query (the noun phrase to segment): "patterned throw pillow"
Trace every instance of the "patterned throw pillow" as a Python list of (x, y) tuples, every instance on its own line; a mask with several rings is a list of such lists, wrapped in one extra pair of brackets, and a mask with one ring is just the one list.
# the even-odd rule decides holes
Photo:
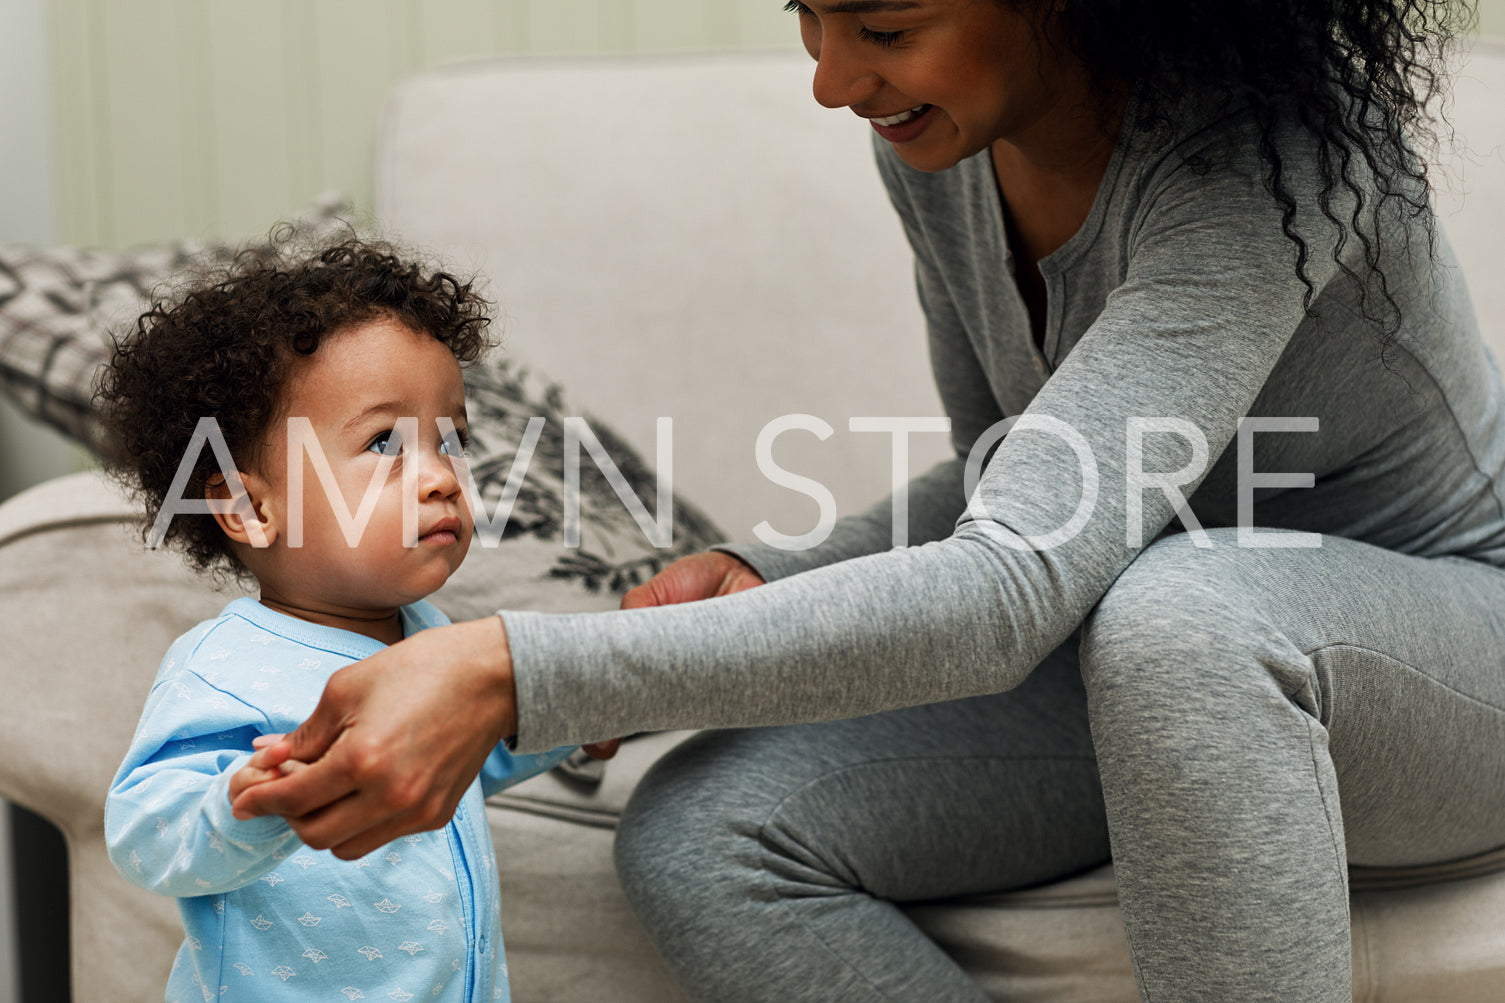
[[(531, 377), (520, 364), (499, 352), (496, 359), (468, 370), (472, 473), (487, 513), (495, 514), (532, 418), (544, 419), (496, 547), (475, 542), (466, 563), (433, 600), (454, 619), (474, 618), (504, 608), (562, 611), (616, 608), (618, 596), (675, 558), (704, 548), (724, 538), (704, 515), (681, 499), (673, 499), (673, 531), (668, 547), (655, 546), (590, 455), (579, 449), (579, 544), (565, 545), (565, 419), (580, 414), (566, 407), (561, 389)], [(238, 249), (230, 244), (184, 243), (119, 252), (65, 248), (0, 247), (0, 388), (28, 414), (90, 447), (97, 442), (98, 421), (90, 405), (98, 375), (111, 350), (109, 332), (129, 326), (145, 308), (153, 289), (186, 268), (227, 261)], [(599, 421), (586, 422), (622, 478), (618, 481), (652, 513), (657, 494), (655, 473), (617, 436)], [(344, 217), (350, 208), (335, 196), (321, 200), (293, 223), (293, 247), (351, 228)]]
[[(585, 448), (566, 456), (565, 421), (581, 414), (567, 405), (560, 387), (535, 378), (503, 352), (466, 372), (470, 467), (486, 518), (496, 518), (515, 467), (525, 462), (498, 546), (488, 547), (478, 533), (464, 564), (432, 600), (453, 619), (472, 619), (502, 608), (557, 612), (616, 609), (621, 593), (646, 580), (672, 560), (727, 539), (699, 509), (674, 495), (670, 545), (657, 547), (617, 492), (620, 487), (638, 499), (651, 520), (658, 485), (654, 471), (605, 424), (587, 417), (583, 419), (620, 476), (615, 487)], [(565, 469), (578, 464), (578, 545), (565, 544), (566, 500)], [(538, 427), (531, 455), (519, 456), (530, 422)]]
[[(97, 375), (110, 350), (109, 332), (129, 325), (145, 308), (154, 287), (188, 266), (229, 261), (237, 249), (234, 245), (188, 241), (169, 245), (135, 248), (122, 252), (83, 248), (0, 247), (0, 392), (10, 397), (23, 412), (91, 447), (97, 440), (97, 422), (90, 405)], [(347, 226), (342, 217), (350, 208), (340, 197), (331, 195), (321, 199), (291, 224), (296, 237), (315, 239)]]

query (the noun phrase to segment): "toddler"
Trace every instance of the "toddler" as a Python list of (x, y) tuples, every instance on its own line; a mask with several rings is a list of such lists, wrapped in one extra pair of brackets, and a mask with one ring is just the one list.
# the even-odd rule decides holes
[(115, 466), (145, 501), (152, 540), (178, 546), (197, 569), (256, 581), (260, 599), (239, 598), (177, 640), (165, 657), (106, 804), (106, 835), (114, 865), (133, 884), (178, 898), (186, 934), (169, 978), (166, 999), (178, 1003), (350, 999), (479, 1001), (509, 998), (500, 932), (495, 863), (482, 797), (560, 762), (570, 749), (526, 757), (496, 748), (444, 829), (402, 838), (354, 862), (305, 847), (282, 817), (236, 819), (230, 807), (241, 791), (298, 764), (268, 769), (249, 763), (256, 738), (291, 731), (312, 711), (331, 673), (419, 630), (448, 622), (424, 597), (439, 588), (465, 557), (473, 526), (463, 454), (467, 436), (462, 368), (489, 348), (487, 304), (467, 283), (403, 260), (388, 247), (352, 238), (296, 258), (283, 252), (245, 253), (228, 269), (145, 314), (118, 347), (101, 387)]

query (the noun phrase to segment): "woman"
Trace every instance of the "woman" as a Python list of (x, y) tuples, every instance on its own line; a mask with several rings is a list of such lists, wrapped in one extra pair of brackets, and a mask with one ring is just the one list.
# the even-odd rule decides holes
[(1427, 0), (1181, 4), (967, 0), (792, 3), (815, 68), (815, 98), (872, 120), (881, 172), (914, 250), (934, 365), (958, 455), (910, 485), (910, 547), (890, 551), (887, 507), (844, 521), (821, 548), (796, 554), (746, 545), (687, 558), (627, 598), (624, 613), (559, 618), (517, 613), (429, 632), (334, 677), (316, 716), (277, 751), (320, 763), (243, 797), (239, 810), (288, 814), (308, 843), (352, 857), (443, 818), (500, 735), (529, 750), (652, 728), (781, 725), (705, 735), (671, 755), (639, 786), (617, 841), (623, 884), (686, 991), (703, 1000), (978, 1000), (982, 995), (893, 903), (1035, 884), (1113, 859), (1139, 988), (1146, 1000), (1349, 1000), (1346, 864), (1401, 865), (1463, 857), (1505, 844), (1505, 400), (1406, 138), (1438, 82), (1430, 68), (1464, 15)]

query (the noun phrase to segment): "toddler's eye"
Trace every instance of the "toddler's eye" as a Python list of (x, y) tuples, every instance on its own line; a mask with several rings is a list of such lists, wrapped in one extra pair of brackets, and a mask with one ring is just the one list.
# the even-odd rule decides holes
[(467, 430), (458, 428), (452, 433), (445, 436), (441, 446), (441, 452), (445, 455), (456, 457), (461, 457), (465, 456), (470, 443), (470, 438)]
[(369, 442), (366, 449), (384, 456), (398, 456), (401, 452), (401, 441), (395, 429), (381, 432)]

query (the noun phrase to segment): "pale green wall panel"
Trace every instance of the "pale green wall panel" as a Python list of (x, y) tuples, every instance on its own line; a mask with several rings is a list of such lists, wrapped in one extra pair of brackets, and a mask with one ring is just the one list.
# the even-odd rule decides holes
[(189, 191), (189, 144), (198, 140), (185, 134), (184, 100), (187, 89), (204, 86), (204, 81), (186, 79), (184, 52), (204, 41), (190, 37), (175, 0), (133, 0), (129, 4), (96, 0), (93, 10), (101, 68), (108, 83), (101, 104), (109, 150), (108, 196), (113, 212), (113, 226), (105, 239), (118, 244), (157, 240), (195, 232), (188, 219), (185, 192)]
[[(375, 4), (372, 0), (315, 0), (316, 82), (320, 114), (320, 154), (322, 162), (321, 187), (340, 189), (365, 207), (371, 204), (374, 131), (384, 96), (393, 83), (417, 69), (416, 56), (421, 47), (406, 4), (390, 3)], [(375, 16), (378, 11), (389, 16)]]
[(606, 16), (609, 0), (527, 0), (527, 51), (541, 54), (594, 53), (619, 50), (622, 46), (622, 38), (608, 35), (615, 23)]
[(797, 44), (792, 18), (780, 11), (780, 0), (258, 0), (49, 0), (50, 31), (53, 37), (58, 178), (64, 240), (117, 245), (195, 235), (239, 238), (260, 234), (326, 190), (340, 190), (362, 207), (371, 205), (371, 146), (384, 94), (397, 79), (430, 65), (502, 54), (577, 54), (682, 51), (736, 47), (790, 47)]
[(93, 32), (86, 0), (54, 0), (48, 6), (49, 47), (53, 79), (54, 151), (60, 234), (65, 241), (87, 244), (105, 243), (106, 208), (103, 204), (101, 169), (109, 160), (101, 148), (102, 138), (95, 107), (96, 71), (93, 58)]
[[(421, 5), (413, 0), (386, 0), (386, 16), (395, 29), (391, 37), (391, 66), (400, 76), (415, 72), (424, 66), (423, 19), (419, 11)], [(362, 7), (369, 9), (369, 1)]]
[(317, 12), (307, 0), (280, 0), (284, 58), (280, 65), (286, 88), (285, 110), (289, 133), (291, 190), (289, 203), (281, 213), (303, 208), (314, 196), (327, 189), (341, 186), (328, 182), (323, 156), (323, 116), (319, 80), (322, 63), (315, 29)]
[(304, 154), (294, 142), (295, 126), (288, 114), (299, 105), (288, 69), (286, 9), (279, 3), (248, 5), (238, 0), (211, 0), (206, 4), (210, 58), (210, 87), (213, 109), (213, 171), (218, 181), (215, 224), (222, 235), (249, 236), (265, 232), (272, 220), (288, 214), (295, 204), (294, 167)]
[(214, 69), (213, 48), (209, 36), (209, 5), (201, 0), (174, 0), (180, 40), (178, 55), (182, 82), (180, 97), (184, 142), (184, 162), (185, 184), (183, 195), (185, 221), (190, 232), (203, 235), (219, 234), (220, 182), (215, 154), (215, 97), (213, 91)]
[(656, 52), (697, 49), (706, 47), (710, 36), (706, 15), (708, 4), (703, 0), (656, 0), (655, 3), (639, 5), (632, 27), (632, 48), (639, 52)]
[(731, 0), (701, 0), (703, 11), (706, 41), (709, 46), (717, 48), (733, 48), (739, 46), (738, 23), (736, 3)]
[(784, 10), (783, 0), (735, 0), (738, 39), (741, 46), (752, 49), (787, 49), (800, 47), (800, 38), (796, 16)]
[(1478, 29), (1480, 34), (1487, 37), (1505, 38), (1505, 0), (1481, 0), (1479, 7), (1479, 22)]
[(634, 28), (637, 13), (635, 0), (600, 0), (602, 29), (601, 34), (602, 43), (601, 51), (607, 53), (618, 53), (634, 51)]
[(421, 59), (423, 65), (432, 66), (490, 55), (498, 51), (521, 46), (514, 9), (518, 5), (514, 3), (501, 3), (491, 0), (412, 0), (420, 25), (422, 50)]

